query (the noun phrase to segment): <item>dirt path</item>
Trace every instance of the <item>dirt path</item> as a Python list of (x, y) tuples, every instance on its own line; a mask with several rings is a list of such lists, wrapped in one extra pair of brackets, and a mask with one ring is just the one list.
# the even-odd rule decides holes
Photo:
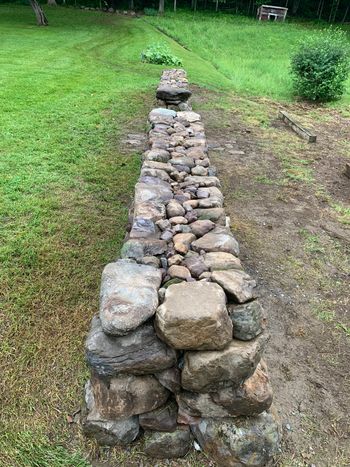
[(231, 218), (232, 228), (241, 244), (243, 266), (259, 281), (261, 298), (269, 316), (271, 339), (266, 357), (275, 393), (275, 404), (283, 422), (284, 436), (283, 452), (276, 465), (290, 466), (350, 466), (349, 416), (350, 402), (350, 281), (349, 252), (350, 240), (349, 219), (350, 181), (342, 173), (349, 147), (345, 141), (350, 141), (350, 122), (335, 111), (294, 106), (289, 109), (307, 126), (312, 127), (320, 137), (317, 144), (312, 145), (301, 140), (276, 119), (278, 106), (265, 100), (253, 101), (213, 94), (197, 88), (195, 92), (194, 106), (202, 114), (211, 151), (211, 162), (216, 165), (226, 199), (226, 209)]

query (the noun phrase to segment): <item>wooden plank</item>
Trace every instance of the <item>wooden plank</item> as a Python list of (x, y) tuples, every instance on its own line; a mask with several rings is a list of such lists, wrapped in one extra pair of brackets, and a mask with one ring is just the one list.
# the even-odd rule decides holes
[(300, 136), (305, 139), (310, 143), (315, 143), (317, 138), (315, 134), (311, 133), (310, 131), (303, 127), (298, 123), (288, 114), (284, 111), (281, 110), (279, 113), (279, 117), (289, 126)]

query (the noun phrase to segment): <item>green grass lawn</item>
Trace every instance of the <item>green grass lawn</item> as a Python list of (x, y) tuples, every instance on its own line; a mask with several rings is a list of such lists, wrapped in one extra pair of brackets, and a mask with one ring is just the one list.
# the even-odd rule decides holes
[[(172, 37), (189, 49), (197, 53), (200, 57), (209, 62), (223, 75), (230, 81), (232, 89), (240, 94), (267, 97), (280, 100), (293, 100), (292, 84), (289, 72), (290, 55), (293, 49), (302, 38), (309, 34), (311, 30), (316, 30), (322, 28), (311, 23), (281, 23), (259, 22), (254, 19), (224, 14), (203, 13), (199, 12), (193, 13), (180, 11), (175, 14), (170, 12), (163, 17), (147, 17), (146, 20)], [(350, 104), (350, 78), (347, 84), (347, 92), (342, 100), (342, 104)]]
[[(38, 28), (30, 7), (2, 5), (0, 9), (0, 172), (0, 365), (1, 371), (0, 466), (83, 466), (86, 462), (77, 454), (83, 445), (65, 418), (79, 407), (83, 384), (87, 377), (83, 353), (83, 343), (92, 315), (97, 311), (100, 274), (105, 263), (117, 257), (125, 231), (128, 205), (139, 170), (140, 156), (122, 154), (119, 142), (121, 135), (137, 128), (143, 131), (162, 67), (140, 63), (140, 52), (149, 44), (160, 41), (168, 43), (175, 54), (182, 58), (192, 83), (219, 90), (231, 90), (288, 99), (290, 92), (286, 71), (288, 52), (284, 51), (277, 59), (273, 50), (279, 42), (283, 25), (260, 26), (248, 20), (226, 19), (219, 29), (217, 21), (198, 16), (198, 24), (182, 15), (160, 19), (133, 19), (102, 13), (61, 8), (48, 8), (49, 28)], [(296, 25), (284, 25), (282, 42), (290, 46), (304, 29)], [(185, 49), (151, 25), (149, 21), (164, 28), (198, 54)]]

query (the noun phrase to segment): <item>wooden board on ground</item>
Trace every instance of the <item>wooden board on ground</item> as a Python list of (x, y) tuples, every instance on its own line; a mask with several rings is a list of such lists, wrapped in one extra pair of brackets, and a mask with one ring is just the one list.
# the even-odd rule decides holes
[(297, 133), (297, 134), (310, 142), (316, 142), (317, 137), (307, 129), (303, 127), (298, 123), (288, 114), (284, 111), (281, 110), (279, 113), (279, 118), (280, 118)]

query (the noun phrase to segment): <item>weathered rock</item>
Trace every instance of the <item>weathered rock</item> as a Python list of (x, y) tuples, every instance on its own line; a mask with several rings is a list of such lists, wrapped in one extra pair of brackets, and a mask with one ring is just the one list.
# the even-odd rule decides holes
[(161, 255), (167, 251), (167, 245), (166, 241), (162, 240), (154, 239), (131, 239), (125, 242), (121, 250), (121, 258), (131, 258), (139, 260), (145, 256), (150, 256)]
[(177, 112), (177, 117), (182, 120), (185, 120), (191, 123), (198, 122), (201, 120), (201, 116), (199, 114), (192, 111), (183, 111), (181, 112)]
[(161, 85), (157, 88), (156, 97), (158, 99), (160, 99), (165, 101), (166, 102), (171, 102), (175, 100), (177, 104), (178, 102), (176, 101), (184, 102), (188, 100), (191, 95), (191, 91), (185, 88), (176, 87), (167, 85)]
[[(222, 350), (209, 352), (199, 351), (195, 352), (191, 351), (185, 353), (185, 358), (184, 367), (182, 373), (182, 385), (185, 390), (201, 393), (215, 391), (221, 388), (233, 386), (238, 386), (244, 380), (250, 377), (254, 372), (256, 367), (259, 362), (267, 340), (266, 336), (262, 335), (251, 341), (245, 342), (237, 340), (233, 340), (229, 345)], [(208, 285), (211, 283), (200, 283)]]
[(156, 223), (161, 220), (165, 220), (166, 210), (163, 202), (155, 200), (155, 201), (144, 202), (136, 204), (134, 210), (134, 218), (140, 218), (147, 219), (151, 220)]
[(160, 268), (161, 264), (160, 263), (160, 259), (155, 256), (146, 256), (142, 258), (138, 261), (141, 264), (152, 266), (156, 268)]
[(164, 433), (155, 431), (153, 432), (145, 432), (145, 445), (144, 450), (147, 455), (159, 459), (168, 459), (186, 456), (191, 447), (191, 433), (189, 427), (179, 426), (176, 430), (170, 433)]
[(162, 385), (166, 388), (172, 392), (176, 394), (180, 392), (181, 390), (181, 377), (180, 370), (175, 367), (171, 367), (173, 368), (166, 369), (159, 373), (155, 373), (155, 376)]
[(278, 452), (281, 439), (279, 425), (275, 416), (272, 412), (264, 412), (256, 417), (242, 417), (234, 419), (221, 420), (209, 419), (202, 419), (198, 424), (191, 427), (193, 433), (203, 450), (216, 461), (219, 466), (232, 467), (246, 466), (249, 467), (261, 467), (266, 465)]
[(135, 331), (131, 332), (125, 336), (117, 337), (107, 335), (103, 332), (99, 317), (94, 317), (91, 324), (91, 329), (86, 341), (85, 347), (86, 351), (86, 357), (89, 364), (93, 369), (95, 373), (103, 377), (110, 377), (125, 373), (131, 373), (136, 375), (151, 374), (173, 366), (176, 361), (176, 355), (174, 350), (167, 347), (163, 342), (159, 340), (154, 331), (152, 324), (147, 324), (138, 327)]
[(164, 181), (154, 177), (142, 177), (135, 187), (135, 204), (153, 201), (154, 202), (161, 202), (165, 203), (173, 198), (173, 193), (170, 184)]
[(190, 157), (197, 160), (206, 158), (206, 150), (204, 147), (196, 146), (198, 147), (193, 147), (186, 150), (186, 154)]
[(171, 179), (166, 171), (152, 168), (144, 167), (141, 171), (141, 177), (147, 176), (160, 178), (162, 180), (167, 182), (171, 182)]
[(152, 161), (146, 160), (143, 162), (142, 169), (147, 168), (151, 169), (155, 169), (167, 172), (169, 174), (173, 172), (174, 170), (173, 166), (171, 164), (162, 162)]
[(184, 216), (185, 212), (185, 210), (179, 202), (173, 199), (169, 201), (166, 208), (168, 218), (169, 217), (170, 218), (178, 216)]
[(220, 187), (220, 182), (218, 178), (214, 176), (196, 176), (192, 175), (194, 176), (187, 176), (185, 179), (185, 183), (184, 181), (181, 185), (183, 186), (190, 185), (197, 185), (200, 187)]
[(100, 315), (103, 331), (109, 334), (122, 336), (135, 329), (153, 315), (158, 305), (158, 290), (162, 279), (160, 270), (150, 266), (139, 264), (129, 262), (125, 260), (121, 260), (109, 264), (103, 269), (100, 293)]
[(224, 227), (218, 226), (197, 240), (192, 243), (192, 249), (199, 252), (199, 251), (203, 250), (207, 252), (217, 252), (219, 251), (234, 254), (237, 256), (239, 253), (239, 247), (238, 243), (229, 230)]
[(177, 405), (173, 402), (168, 402), (167, 404), (152, 411), (142, 414), (140, 414), (139, 419), (140, 426), (145, 430), (151, 430), (165, 432), (171, 432), (176, 430), (177, 426)]
[(159, 382), (154, 376), (147, 375), (145, 376), (121, 375), (111, 379), (107, 382), (103, 380), (95, 378), (91, 378), (92, 389), (96, 406), (102, 417), (111, 420), (122, 417), (128, 417), (151, 411), (165, 404), (169, 395), (169, 391), (163, 386)]
[(233, 336), (238, 339), (243, 340), (250, 340), (262, 333), (266, 326), (266, 320), (263, 308), (259, 302), (256, 300), (240, 306), (229, 305), (229, 314), (233, 324)]
[(198, 237), (201, 237), (206, 234), (210, 231), (215, 228), (215, 223), (209, 220), (198, 220), (192, 223), (191, 224), (191, 229), (194, 234)]
[(176, 349), (220, 349), (226, 346), (231, 339), (232, 333), (232, 324), (228, 316), (226, 308), (226, 298), (221, 288), (214, 284), (208, 283), (197, 282), (185, 283), (170, 286), (167, 290), (164, 303), (157, 310), (155, 323), (157, 334), (169, 345)]
[(159, 235), (159, 231), (155, 224), (153, 220), (140, 217), (134, 217), (133, 221), (132, 228), (129, 235), (130, 239), (144, 238), (148, 238), (150, 237), (155, 238)]
[(213, 271), (212, 276), (212, 280), (222, 286), (227, 293), (231, 295), (240, 303), (244, 303), (256, 297), (255, 286), (256, 288), (256, 282), (248, 274), (243, 271), (239, 270), (228, 270), (224, 271)]
[(183, 262), (184, 265), (188, 268), (190, 272), (193, 277), (200, 277), (202, 273), (206, 272), (208, 269), (205, 264), (203, 260), (203, 257), (199, 255), (192, 255), (190, 256), (186, 256)]
[(239, 259), (235, 256), (229, 253), (221, 252), (209, 252), (204, 255), (204, 262), (207, 267), (210, 271), (220, 270), (237, 269), (241, 269), (241, 263)]
[(96, 405), (91, 383), (89, 380), (85, 386), (85, 408), (83, 409), (82, 426), (83, 432), (87, 437), (94, 438), (99, 445), (103, 445), (112, 446), (120, 444), (128, 444), (135, 440), (139, 432), (139, 422), (137, 416), (132, 416), (128, 418), (115, 418), (112, 420), (108, 420), (102, 417)]
[(201, 199), (200, 199), (198, 204), (198, 208), (219, 208), (223, 206), (223, 200), (215, 196), (210, 196), (209, 198)]
[(237, 388), (235, 387), (230, 387), (222, 389), (220, 391), (211, 393), (211, 397), (214, 402), (225, 409), (229, 415), (235, 416), (244, 415), (248, 416), (255, 415), (269, 409), (272, 403), (273, 396), (272, 389), (270, 385), (265, 362), (261, 358), (261, 360), (252, 376), (245, 380), (242, 385)]
[(171, 159), (169, 161), (170, 165), (171, 164), (179, 170), (179, 167), (183, 168), (182, 169), (186, 167), (190, 169), (194, 167), (195, 165), (194, 160), (184, 154), (183, 154), (176, 156), (173, 154)]
[(147, 161), (152, 161), (156, 162), (167, 163), (168, 162), (170, 158), (170, 154), (167, 150), (159, 148), (155, 148), (153, 149), (145, 152), (143, 156), (144, 160)]
[(175, 265), (180, 265), (183, 259), (183, 256), (176, 254), (168, 259), (168, 263), (169, 267)]
[(164, 108), (154, 108), (149, 114), (149, 120), (151, 123), (156, 121), (160, 118), (168, 118), (172, 119), (177, 116), (176, 112), (172, 110)]
[(225, 218), (226, 220), (225, 212), (223, 208), (211, 208), (205, 209), (203, 208), (199, 209), (200, 208), (196, 209), (195, 210), (198, 219), (203, 220), (208, 219), (214, 222), (219, 225), (225, 225)]
[(190, 272), (186, 267), (177, 265), (172, 265), (174, 266), (170, 266), (168, 270), (168, 273), (171, 278), (177, 277), (181, 279), (185, 280), (191, 276)]
[(174, 245), (175, 250), (180, 253), (185, 254), (187, 253), (192, 243), (196, 238), (192, 233), (179, 233), (173, 237)]
[(172, 239), (174, 234), (173, 233), (171, 230), (164, 230), (160, 236), (160, 239), (166, 241), (166, 242), (170, 242)]
[(169, 218), (169, 220), (172, 225), (181, 224), (187, 224), (188, 222), (188, 221), (185, 217), (181, 216), (175, 216), (177, 217), (173, 217)]
[(208, 174), (208, 170), (204, 167), (199, 165), (197, 165), (191, 169), (191, 171), (192, 175), (199, 176), (206, 176)]

